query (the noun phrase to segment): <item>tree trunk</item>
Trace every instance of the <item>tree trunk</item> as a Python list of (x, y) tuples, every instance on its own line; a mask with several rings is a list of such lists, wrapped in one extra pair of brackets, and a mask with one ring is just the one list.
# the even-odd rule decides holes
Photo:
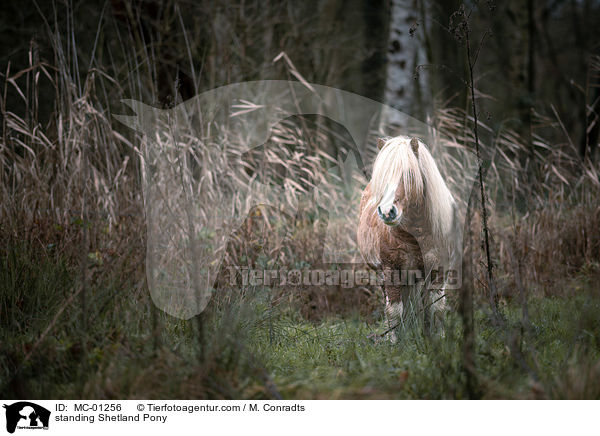
[[(417, 66), (424, 63), (426, 58), (424, 47), (418, 37), (418, 9), (416, 0), (391, 0), (391, 21), (389, 30), (387, 73), (385, 91), (385, 103), (416, 118), (423, 118), (423, 108), (417, 102), (424, 94), (425, 83), (417, 74)], [(386, 121), (402, 128), (402, 122), (399, 117), (392, 116)]]

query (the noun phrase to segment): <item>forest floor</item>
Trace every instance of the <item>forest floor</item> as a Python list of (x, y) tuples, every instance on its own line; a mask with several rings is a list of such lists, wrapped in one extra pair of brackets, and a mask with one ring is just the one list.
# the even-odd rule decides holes
[[(382, 398), (419, 399), (466, 398), (459, 316), (451, 309), (429, 336), (416, 324), (400, 330), (398, 342), (371, 339), (373, 334), (385, 331), (385, 322), (376, 316), (370, 320), (354, 315), (307, 321), (295, 308), (271, 306), (267, 289), (230, 305), (217, 305), (201, 317), (186, 321), (172, 318), (153, 307), (146, 288), (126, 287), (111, 277), (90, 284), (83, 323), (80, 295), (72, 297), (78, 288), (77, 271), (55, 258), (45, 258), (25, 248), (12, 247), (1, 252), (0, 285), (1, 316), (0, 339), (0, 396), (7, 398), (204, 398), (365, 399)], [(556, 297), (530, 297), (528, 301), (528, 322), (523, 322), (523, 304), (503, 300), (500, 308), (507, 322), (501, 327), (494, 323), (483, 303), (476, 312), (476, 351), (477, 397), (491, 398), (600, 398), (600, 298), (596, 284), (597, 271), (576, 276), (566, 285), (570, 288)]]

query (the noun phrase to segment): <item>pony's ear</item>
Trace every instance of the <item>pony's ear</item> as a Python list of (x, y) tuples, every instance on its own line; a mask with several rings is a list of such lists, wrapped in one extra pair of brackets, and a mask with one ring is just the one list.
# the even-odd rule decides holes
[(377, 146), (378, 150), (381, 150), (384, 146), (387, 140), (387, 138), (378, 138), (377, 142)]
[(413, 137), (410, 141), (410, 145), (412, 150), (416, 157), (417, 156), (418, 158), (418, 153), (419, 143), (418, 139), (415, 137)]

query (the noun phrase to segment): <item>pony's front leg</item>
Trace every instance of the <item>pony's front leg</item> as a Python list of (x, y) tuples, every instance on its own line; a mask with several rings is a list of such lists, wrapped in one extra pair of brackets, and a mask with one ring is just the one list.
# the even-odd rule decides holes
[(386, 333), (388, 338), (393, 342), (397, 342), (398, 337), (396, 332), (399, 327), (401, 327), (403, 320), (404, 305), (402, 300), (403, 296), (402, 290), (400, 286), (384, 286), (385, 304), (386, 302), (385, 311), (387, 322), (387, 328)]

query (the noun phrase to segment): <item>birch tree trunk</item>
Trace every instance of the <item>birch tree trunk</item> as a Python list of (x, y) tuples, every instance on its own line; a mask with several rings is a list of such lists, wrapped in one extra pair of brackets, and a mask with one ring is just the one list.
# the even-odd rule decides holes
[[(419, 26), (418, 22), (419, 12), (417, 0), (391, 0), (391, 21), (389, 31), (387, 74), (385, 90), (385, 103), (400, 111), (416, 118), (423, 118), (423, 102), (426, 89), (425, 81), (422, 74), (417, 74), (417, 66), (426, 63), (426, 55), (423, 42), (419, 36)], [(404, 127), (401, 117), (391, 114), (384, 122), (390, 123), (396, 127)]]

